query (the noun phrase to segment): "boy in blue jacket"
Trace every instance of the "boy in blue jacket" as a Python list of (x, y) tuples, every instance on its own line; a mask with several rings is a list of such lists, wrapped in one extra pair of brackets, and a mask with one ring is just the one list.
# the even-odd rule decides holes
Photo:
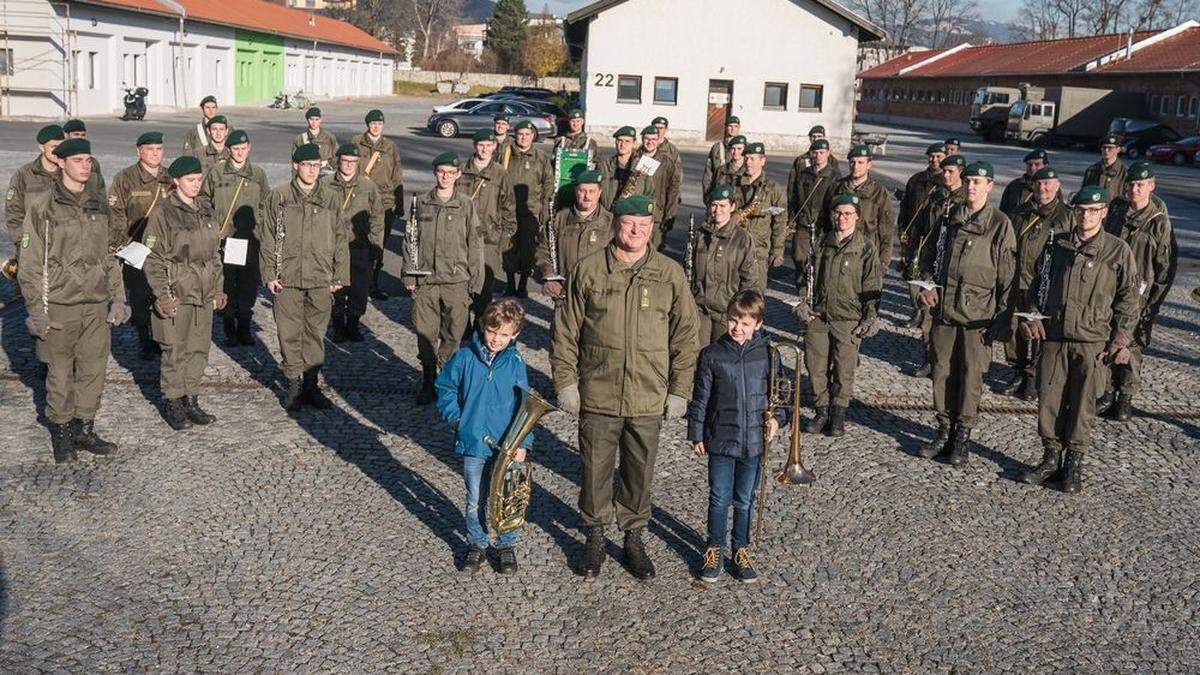
[[(456, 351), (436, 378), (437, 407), (442, 417), (454, 428), (456, 436), (455, 452), (463, 457), (463, 473), (466, 490), (465, 519), (469, 547), (462, 567), (463, 571), (476, 572), (483, 563), (489, 542), (486, 515), (486, 488), (495, 458), (495, 451), (482, 440), (487, 437), (498, 443), (503, 437), (528, 386), (526, 366), (516, 347), (516, 339), (524, 322), (524, 311), (516, 300), (508, 298), (490, 303), (479, 316), (477, 328), (469, 343)], [(497, 538), (500, 574), (511, 574), (517, 571), (515, 548), (518, 533), (510, 532)], [(526, 450), (532, 443), (533, 434), (528, 434), (516, 454), (516, 462), (524, 461)]]
[[(707, 455), (709, 474), (708, 546), (698, 578), (708, 583), (718, 582), (723, 567), (729, 511), (733, 506), (732, 575), (740, 581), (750, 583), (758, 580), (748, 549), (755, 489), (760, 478), (760, 457), (763, 451), (764, 418), (768, 403), (770, 370), (781, 365), (761, 333), (765, 307), (763, 296), (758, 291), (743, 291), (731, 300), (726, 311), (728, 333), (701, 351), (696, 368), (693, 396), (688, 411), (688, 437), (695, 455)], [(771, 439), (787, 421), (787, 411), (781, 408), (766, 424)]]

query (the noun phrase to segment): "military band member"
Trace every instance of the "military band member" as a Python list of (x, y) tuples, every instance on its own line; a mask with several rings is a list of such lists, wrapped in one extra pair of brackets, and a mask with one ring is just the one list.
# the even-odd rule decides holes
[[(848, 152), (848, 174), (839, 179), (830, 193), (830, 198), (846, 192), (854, 192), (860, 198), (858, 229), (874, 239), (875, 248), (880, 260), (877, 270), (881, 278), (890, 264), (895, 219), (890, 196), (886, 189), (870, 175), (873, 159), (869, 146), (859, 144)], [(831, 204), (827, 204), (824, 210), (822, 228), (827, 230), (830, 226), (828, 219)]]
[(651, 125), (656, 129), (658, 136), (658, 150), (663, 156), (671, 158), (675, 163), (681, 167), (681, 163), (678, 149), (669, 139), (669, 121), (666, 117), (659, 116), (652, 120)]
[(87, 189), (92, 165), (88, 140), (72, 139), (57, 145), (53, 154), (62, 164), (47, 188), (28, 195), (17, 244), (18, 278), (28, 314), (25, 325), (38, 343), (38, 353), (48, 368), (45, 386), (46, 410), (54, 460), (60, 463), (75, 459), (78, 449), (98, 455), (112, 454), (118, 447), (95, 434), (94, 419), (100, 404), (110, 346), (110, 325), (117, 325), (129, 319), (119, 267), (108, 247), (108, 211), (102, 192)]
[(677, 150), (672, 145), (664, 146), (663, 143), (666, 139), (666, 120), (660, 117), (655, 119), (655, 124), (644, 128), (641, 133), (642, 144), (637, 156), (647, 156), (659, 161), (660, 165), (650, 180), (653, 189), (656, 226), (652, 234), (652, 245), (660, 251), (666, 234), (672, 229), (677, 209), (681, 201), (682, 179), (682, 168)]
[[(67, 139), (87, 139), (87, 131), (85, 123), (81, 120), (77, 119), (71, 119), (63, 124), (64, 137)], [(93, 172), (90, 180), (93, 185), (97, 185), (101, 190), (105, 190), (105, 183), (98, 160), (92, 155)]]
[(697, 327), (698, 346), (702, 348), (720, 338), (728, 329), (727, 309), (731, 300), (741, 292), (753, 289), (757, 283), (754, 242), (747, 230), (737, 226), (732, 217), (735, 206), (735, 189), (728, 185), (718, 185), (707, 194), (708, 216), (703, 224), (699, 225), (693, 243), (693, 259), (684, 263), (692, 269), (692, 279), (687, 279), (698, 308)]
[(805, 335), (805, 366), (809, 374), (815, 397), (814, 416), (805, 426), (805, 431), (840, 438), (845, 432), (845, 414), (853, 394), (854, 379), (862, 340), (874, 336), (879, 330), (877, 315), (881, 289), (873, 238), (857, 231), (859, 198), (851, 193), (844, 193), (829, 200), (833, 209), (831, 230), (823, 235), (815, 255), (811, 290), (806, 276), (799, 289), (800, 303), (795, 312), (807, 327)]
[(325, 164), (325, 168), (336, 169), (336, 156), (339, 145), (336, 136), (322, 127), (323, 118), (321, 109), (317, 107), (311, 107), (304, 113), (307, 127), (305, 131), (297, 135), (293, 144), (293, 150), (305, 144), (311, 143), (316, 144), (320, 148), (322, 160)]
[(515, 196), (508, 173), (496, 160), (496, 145), (494, 131), (483, 129), (473, 135), (474, 154), (461, 168), (462, 175), (455, 186), (471, 200), (482, 229), (483, 263), (484, 267), (480, 291), (472, 308), (477, 317), (485, 309), (499, 289), (504, 268), (504, 251), (508, 249), (517, 230)]
[[(626, 563), (635, 578), (650, 579), (656, 573), (643, 545), (642, 534), (650, 519), (653, 472), (663, 417), (678, 418), (685, 414), (697, 357), (695, 305), (680, 266), (649, 246), (654, 225), (651, 199), (638, 194), (614, 205), (613, 243), (602, 252), (586, 257), (572, 270), (563, 307), (554, 314), (551, 364), (559, 408), (579, 416), (579, 440), (583, 466), (582, 487), (579, 503), (586, 536), (581, 572), (588, 577), (598, 576), (605, 554), (605, 529), (614, 519), (623, 532)], [(619, 489), (613, 494), (613, 467), (620, 474)]]
[(568, 132), (556, 138), (555, 149), (565, 149), (591, 151), (594, 158), (598, 152), (597, 142), (590, 138), (584, 129), (585, 125), (584, 115), (582, 109), (574, 108), (567, 113), (568, 124)]
[(1118, 237), (1104, 231), (1103, 223), (1108, 209), (1108, 196), (1102, 188), (1087, 185), (1073, 196), (1074, 230), (1053, 235), (1041, 255), (1025, 301), (1031, 312), (1045, 317), (1021, 321), (1021, 329), (1027, 339), (1041, 341), (1038, 430), (1044, 447), (1042, 461), (1018, 478), (1026, 483), (1056, 482), (1060, 490), (1070, 493), (1080, 491), (1083, 457), (1090, 445), (1095, 416), (1095, 391), (1104, 384), (1104, 371), (1109, 365), (1128, 363), (1139, 310), (1139, 271), (1130, 247)]
[[(136, 140), (137, 162), (117, 173), (112, 182), (108, 196), (110, 231), (109, 245), (114, 251), (134, 241), (143, 242), (148, 214), (165, 199), (172, 185), (170, 177), (163, 166), (163, 136), (161, 132), (145, 132)], [(139, 344), (139, 358), (150, 361), (161, 351), (151, 334), (151, 308), (153, 298), (143, 270), (127, 264), (120, 266), (132, 313), (132, 322), (137, 332)]]
[(221, 160), (228, 158), (229, 152), (226, 143), (230, 129), (226, 118), (222, 115), (216, 115), (207, 121), (206, 129), (208, 142), (204, 145), (193, 149), (193, 155), (199, 160), (205, 172)]
[(53, 150), (66, 138), (62, 129), (59, 125), (48, 125), (41, 128), (36, 137), (38, 148), (38, 156), (28, 163), (22, 166), (13, 174), (6, 196), (6, 223), (10, 240), (15, 244), (20, 240), (26, 201), (38, 193), (47, 191), (58, 175), (59, 166)]
[(740, 117), (729, 115), (726, 119), (723, 138), (713, 143), (707, 156), (702, 181), (703, 194), (707, 194), (714, 184), (713, 178), (729, 159), (728, 147), (731, 139), (740, 135)]
[(744, 136), (739, 135), (731, 138), (728, 144), (728, 160), (717, 168), (716, 172), (710, 175), (706, 174), (703, 194), (707, 194), (714, 188), (720, 185), (736, 186), (741, 177), (745, 174), (745, 150), (747, 142)]
[(759, 142), (747, 143), (745, 163), (746, 169), (735, 188), (738, 206), (733, 216), (738, 225), (746, 229), (751, 236), (755, 250), (755, 283), (752, 289), (765, 296), (769, 270), (783, 265), (783, 250), (788, 232), (787, 225), (786, 199), (781, 188), (765, 174), (766, 156), (765, 145)]
[(198, 152), (209, 143), (207, 130), (209, 121), (218, 114), (219, 108), (216, 97), (209, 95), (202, 99), (199, 106), (203, 117), (197, 124), (190, 128), (186, 134), (181, 154), (197, 156)]
[(527, 296), (527, 283), (533, 267), (538, 233), (547, 220), (555, 187), (553, 161), (544, 153), (533, 147), (535, 132), (533, 124), (526, 119), (516, 124), (514, 141), (510, 149), (510, 159), (507, 171), (514, 194), (517, 228), (510, 245), (504, 254), (504, 265), (507, 281), (505, 293), (523, 298)]
[[(915, 234), (919, 238), (935, 196), (943, 184), (941, 162), (946, 157), (945, 148), (942, 143), (935, 143), (928, 146), (925, 152), (928, 164), (926, 168), (913, 174), (908, 180), (900, 200), (897, 223), (899, 230), (899, 242), (902, 250), (900, 263), (902, 276), (906, 281), (911, 279), (911, 252), (912, 238)], [(906, 327), (913, 328), (918, 327), (926, 320), (925, 313), (917, 309), (916, 295), (919, 290), (914, 286), (909, 286), (909, 295), (914, 311)]]
[[(1048, 241), (1057, 234), (1070, 231), (1072, 224), (1071, 210), (1061, 199), (1061, 183), (1056, 169), (1044, 167), (1033, 175), (1033, 195), (1031, 200), (1020, 206), (1012, 223), (1016, 239), (1016, 276), (1014, 280), (1012, 308), (1017, 312), (1029, 312), (1026, 300), (1037, 265)], [(1037, 399), (1037, 367), (1040, 360), (1041, 343), (1027, 339), (1018, 329), (1005, 343), (1005, 358), (1014, 369), (1014, 377), (999, 392), (1009, 395), (1015, 395), (1024, 400), (1031, 401)]]
[(550, 242), (544, 227), (539, 233), (536, 265), (538, 274), (543, 283), (543, 293), (556, 300), (564, 298), (565, 282), (579, 261), (590, 254), (605, 248), (611, 241), (612, 214), (600, 204), (602, 176), (598, 171), (588, 170), (579, 173), (574, 182), (574, 205), (558, 211), (551, 225), (555, 230), (556, 243), (555, 256), (551, 255)]
[(1101, 139), (1099, 148), (1100, 154), (1100, 160), (1086, 168), (1081, 183), (1081, 188), (1092, 185), (1103, 188), (1111, 200), (1124, 197), (1127, 177), (1127, 168), (1119, 158), (1121, 147), (1120, 140), (1116, 135), (1108, 134)]
[(174, 160), (168, 170), (174, 189), (148, 217), (144, 244), (151, 250), (144, 264), (145, 275), (156, 298), (152, 322), (154, 337), (162, 348), (160, 387), (166, 402), (164, 418), (174, 431), (211, 423), (217, 419), (199, 406), (198, 393), (210, 351), (213, 313), (226, 306), (220, 246), (220, 224), (216, 223), (208, 204), (198, 199), (204, 179), (203, 169), (198, 157), (184, 156)]
[(1022, 207), (1033, 199), (1035, 191), (1035, 174), (1048, 165), (1048, 156), (1045, 151), (1039, 148), (1031, 151), (1024, 156), (1025, 172), (1006, 186), (1002, 194), (999, 208), (1013, 222), (1016, 218), (1017, 214)]
[(956, 137), (946, 138), (943, 144), (945, 148), (947, 156), (956, 155), (962, 155), (962, 142)]
[(360, 175), (372, 180), (378, 188), (384, 210), (384, 234), (379, 252), (375, 259), (370, 289), (370, 297), (379, 300), (387, 300), (389, 296), (379, 285), (379, 279), (383, 264), (383, 255), (395, 221), (403, 217), (404, 193), (404, 180), (401, 156), (397, 144), (383, 135), (385, 120), (383, 113), (377, 109), (372, 109), (365, 116), (366, 131), (352, 137), (351, 142), (359, 146)]
[(502, 168), (507, 170), (511, 160), (513, 135), (510, 133), (511, 127), (508, 115), (503, 113), (493, 116), (493, 132), (496, 144), (495, 153), (496, 160)]
[[(403, 274), (405, 287), (412, 295), (412, 321), (418, 344), (418, 358), (422, 367), (422, 386), (416, 400), (419, 405), (431, 403), (436, 396), (434, 382), (438, 371), (457, 350), (467, 329), (472, 296), (480, 292), (483, 279), (483, 247), (480, 242), (481, 226), (469, 196), (455, 189), (460, 173), (460, 161), (453, 152), (444, 152), (432, 161), (436, 184), (432, 190), (416, 198), (416, 248), (411, 248), (411, 240), (406, 239)], [(420, 276), (416, 272), (430, 272)]]
[(318, 377), (325, 358), (324, 337), (330, 319), (334, 294), (349, 282), (348, 243), (345, 229), (338, 220), (338, 204), (333, 190), (319, 180), (321, 161), (319, 148), (313, 143), (293, 150), (293, 178), (288, 183), (275, 187), (266, 198), (258, 232), (260, 246), (260, 267), (267, 287), (274, 297), (273, 311), (277, 327), (285, 384), (284, 407), (290, 411), (298, 410), (305, 403), (320, 409), (332, 408), (332, 402), (319, 390)]
[(1113, 365), (1104, 395), (1099, 403), (1102, 414), (1115, 421), (1128, 421), (1132, 415), (1132, 398), (1140, 391), (1143, 353), (1150, 343), (1153, 324), (1173, 282), (1177, 267), (1178, 249), (1171, 221), (1164, 203), (1155, 195), (1156, 181), (1152, 165), (1143, 160), (1130, 165), (1126, 178), (1125, 197), (1114, 200), (1108, 212), (1105, 227), (1107, 232), (1123, 240), (1132, 251), (1137, 267), (1138, 314), (1129, 345), (1130, 358), (1128, 363)]
[(818, 231), (817, 225), (822, 219), (821, 210), (829, 200), (829, 194), (839, 177), (830, 162), (831, 158), (828, 142), (822, 138), (813, 142), (807, 156), (811, 163), (804, 167), (799, 157), (793, 164), (792, 173), (789, 177), (788, 208), (788, 221), (795, 232), (793, 239), (793, 254), (798, 286), (801, 276), (805, 275), (811, 254), (811, 246), (814, 241), (819, 244), (824, 235), (824, 231)]
[(927, 459), (944, 453), (952, 466), (966, 465), (971, 433), (977, 419), (983, 376), (991, 361), (991, 343), (1006, 340), (1011, 327), (1011, 286), (1014, 275), (1015, 238), (1008, 217), (987, 202), (994, 180), (994, 170), (988, 162), (977, 162), (966, 166), (966, 200), (939, 219), (933, 242), (922, 257), (921, 278), (938, 286), (921, 292), (917, 301), (932, 312), (933, 322), (930, 339), (934, 403), (938, 428), (937, 437), (919, 451)]
[(228, 138), (229, 157), (218, 162), (206, 171), (199, 199), (208, 208), (219, 228), (223, 247), (229, 238), (246, 241), (246, 257), (243, 264), (223, 263), (223, 289), (228, 301), (222, 311), (223, 332), (228, 346), (254, 344), (251, 331), (253, 310), (261, 278), (259, 267), (259, 243), (255, 235), (261, 216), (262, 202), (270, 192), (265, 171), (250, 161), (251, 143), (247, 133), (242, 130), (234, 130)]
[[(818, 140), (826, 140), (827, 144), (826, 130), (823, 125), (816, 125), (811, 127), (808, 133), (809, 145), (809, 151), (796, 159), (796, 163), (802, 161), (807, 165), (811, 165), (812, 161), (811, 152), (814, 145)], [(840, 162), (832, 153), (832, 146), (829, 146), (831, 152), (829, 156), (828, 161), (833, 171), (837, 176), (841, 176), (840, 167)]]
[(603, 177), (601, 196), (601, 205), (610, 212), (614, 203), (635, 194), (642, 194), (653, 198), (653, 185), (650, 177), (635, 169), (639, 155), (635, 150), (637, 139), (637, 131), (631, 126), (623, 126), (613, 133), (615, 151), (613, 156), (606, 158), (599, 167)]
[(366, 311), (373, 265), (382, 245), (384, 211), (378, 189), (374, 183), (359, 174), (358, 146), (352, 143), (343, 143), (336, 149), (336, 172), (323, 180), (333, 195), (340, 225), (344, 228), (349, 247), (349, 284), (334, 293), (331, 316), (334, 342), (363, 341), (360, 322)]

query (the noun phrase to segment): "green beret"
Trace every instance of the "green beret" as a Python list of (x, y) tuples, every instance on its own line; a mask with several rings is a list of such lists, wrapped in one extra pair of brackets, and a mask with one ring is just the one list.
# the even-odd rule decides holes
[(297, 163), (309, 161), (318, 161), (321, 159), (319, 146), (313, 143), (307, 143), (298, 147), (293, 151), (292, 158), (292, 162)]
[(534, 124), (528, 119), (519, 121), (514, 127), (514, 131), (519, 131), (525, 129), (532, 131), (536, 131)]
[(658, 135), (658, 131), (657, 127), (653, 125), (650, 125), (643, 128), (641, 132), (641, 136), (652, 135)]
[(1039, 148), (1031, 151), (1024, 156), (1023, 161), (1027, 162), (1039, 160), (1044, 161), (1048, 161), (1048, 156), (1045, 150)]
[(613, 138), (627, 137), (632, 138), (637, 138), (637, 131), (631, 126), (626, 125), (620, 128), (613, 133)]
[(1033, 175), (1032, 180), (1037, 181), (1055, 179), (1060, 178), (1056, 170), (1048, 166), (1047, 166), (1040, 169)]
[(86, 132), (86, 127), (83, 121), (78, 119), (71, 119), (62, 125), (64, 133), (82, 132)]
[(761, 142), (751, 142), (746, 144), (746, 148), (744, 153), (746, 156), (755, 155), (766, 155), (765, 145)]
[(162, 132), (152, 131), (141, 134), (136, 141), (136, 146), (151, 145), (159, 145), (163, 144), (163, 136)]
[(938, 165), (942, 168), (953, 166), (957, 166), (961, 169), (966, 167), (967, 163), (964, 157), (958, 154), (953, 154), (945, 157)]
[(727, 117), (725, 124), (727, 125), (734, 124), (740, 124), (740, 117), (732, 115)]
[(706, 204), (718, 200), (724, 200), (735, 201), (735, 192), (731, 185), (722, 184), (715, 186), (709, 190), (705, 197)]
[(857, 211), (860, 207), (860, 200), (859, 196), (851, 192), (844, 192), (834, 197), (831, 201), (831, 210), (842, 205), (852, 205)]
[(945, 145), (952, 145), (961, 146), (961, 141), (956, 137), (949, 137), (944, 142)]
[(496, 114), (493, 118), (494, 123), (503, 121), (504, 122), (509, 122), (509, 115), (502, 113)]
[(826, 135), (826, 128), (822, 125), (815, 125), (808, 131), (808, 135), (818, 134)]
[(1071, 203), (1076, 206), (1084, 205), (1109, 204), (1109, 196), (1106, 190), (1098, 186), (1090, 185), (1081, 188), (1072, 198)]
[(667, 118), (660, 116), (653, 118), (651, 124), (655, 126), (661, 125), (665, 127), (670, 125)]
[(481, 129), (472, 134), (472, 142), (477, 143), (483, 141), (495, 141), (495, 132), (491, 129)]
[(816, 150), (829, 150), (830, 148), (829, 142), (826, 139), (822, 138), (816, 140), (812, 142), (809, 148), (809, 152)]
[(319, 107), (314, 106), (307, 109), (305, 113), (305, 119), (316, 117), (322, 117), (322, 113)]
[(48, 125), (40, 129), (36, 137), (38, 144), (44, 144), (52, 140), (63, 140), (65, 136), (63, 129), (58, 125)]
[(946, 154), (946, 149), (944, 143), (933, 143), (927, 147), (925, 153), (927, 157), (934, 154)]
[(595, 170), (586, 170), (579, 173), (575, 178), (574, 185), (591, 184), (601, 184), (603, 179), (600, 172)]
[(1128, 167), (1126, 181), (1133, 181), (1149, 179), (1156, 177), (1154, 171), (1150, 163), (1145, 161), (1135, 161)]
[(248, 143), (251, 142), (246, 131), (239, 129), (229, 133), (225, 145), (231, 147), (237, 145)]
[(372, 109), (365, 114), (365, 123), (377, 122), (381, 122), (385, 121), (384, 115), (382, 111), (378, 109)]
[(206, 126), (210, 126), (214, 124), (220, 124), (228, 126), (227, 118), (223, 115), (218, 114), (209, 119), (206, 123)]
[(1117, 136), (1112, 134), (1109, 134), (1104, 136), (1101, 140), (1099, 145), (1102, 147), (1105, 146), (1121, 146), (1120, 140)]
[(872, 158), (872, 152), (869, 146), (865, 145), (859, 145), (851, 148), (847, 154), (848, 159), (852, 159), (858, 157)]
[(199, 106), (202, 107), (209, 103), (216, 104), (218, 100), (212, 95), (208, 95), (200, 100)]
[(990, 179), (994, 179), (994, 168), (989, 162), (983, 161), (977, 161), (967, 165), (963, 175), (968, 176), (986, 177)]
[(343, 156), (349, 156), (358, 157), (359, 153), (357, 144), (348, 142), (346, 142), (339, 145), (336, 151), (336, 155), (340, 157)]
[(578, 108), (574, 108), (569, 111), (567, 115), (568, 119), (584, 119), (584, 114), (582, 110)]
[(90, 143), (85, 139), (66, 139), (54, 149), (53, 154), (61, 159), (64, 159), (71, 156), (91, 153)]
[(612, 209), (614, 216), (630, 215), (639, 216), (652, 216), (653, 202), (651, 198), (645, 195), (639, 194), (634, 195), (619, 201), (614, 204)]
[(432, 165), (435, 169), (440, 166), (447, 166), (460, 167), (460, 161), (455, 152), (447, 151), (436, 156), (432, 161)]
[(189, 175), (202, 173), (203, 169), (199, 159), (191, 155), (186, 155), (176, 158), (170, 165), (167, 172), (172, 178), (177, 178)]
[(743, 135), (735, 135), (728, 140), (726, 144), (728, 146), (739, 145), (743, 145), (743, 146), (747, 144), (747, 138)]

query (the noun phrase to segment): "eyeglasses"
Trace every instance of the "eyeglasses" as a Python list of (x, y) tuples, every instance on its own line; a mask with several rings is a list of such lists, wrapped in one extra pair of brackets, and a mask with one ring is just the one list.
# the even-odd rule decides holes
[(1101, 207), (1083, 206), (1077, 206), (1073, 209), (1076, 214), (1083, 216), (1098, 215), (1103, 213), (1106, 209), (1106, 207), (1100, 206)]
[(323, 163), (319, 161), (305, 161), (299, 163), (299, 168), (312, 169), (319, 170)]

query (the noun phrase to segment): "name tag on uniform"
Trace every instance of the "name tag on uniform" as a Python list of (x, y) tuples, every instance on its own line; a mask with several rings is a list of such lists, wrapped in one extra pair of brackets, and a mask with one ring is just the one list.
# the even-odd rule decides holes
[(640, 299), (640, 303), (639, 305), (640, 309), (648, 309), (650, 305), (649, 289), (646, 287), (641, 287)]
[(248, 252), (248, 239), (235, 238), (231, 237), (225, 240), (224, 256), (223, 263), (236, 266), (245, 266)]
[(771, 206), (766, 209), (767, 213), (772, 216), (777, 216), (783, 213), (785, 209), (781, 207), (775, 206)]
[(143, 190), (135, 190), (130, 192), (130, 197), (147, 197), (153, 194), (151, 191)]
[(115, 255), (136, 269), (141, 270), (145, 261), (151, 250), (151, 249), (139, 242), (133, 241), (126, 245), (116, 251)]

